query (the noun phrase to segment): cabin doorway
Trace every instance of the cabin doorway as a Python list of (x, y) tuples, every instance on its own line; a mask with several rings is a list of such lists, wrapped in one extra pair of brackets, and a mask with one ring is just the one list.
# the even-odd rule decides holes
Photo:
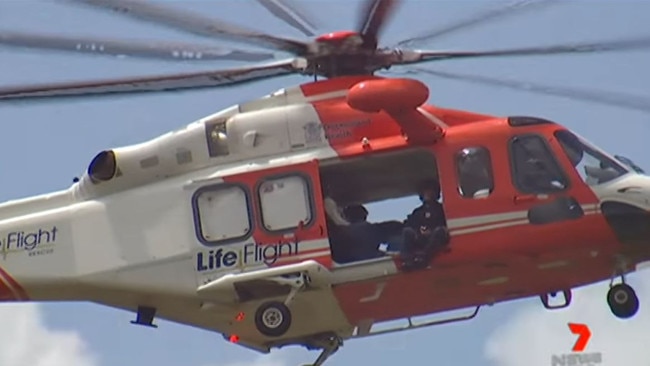
[[(406, 216), (419, 205), (418, 190), (422, 183), (428, 181), (439, 181), (438, 168), (434, 153), (429, 149), (410, 149), (406, 151), (379, 153), (353, 158), (322, 162), (320, 166), (320, 176), (323, 193), (332, 258), (335, 263), (341, 264), (385, 257), (395, 251), (391, 246), (391, 239), (400, 236)], [(354, 234), (349, 232), (354, 226)]]

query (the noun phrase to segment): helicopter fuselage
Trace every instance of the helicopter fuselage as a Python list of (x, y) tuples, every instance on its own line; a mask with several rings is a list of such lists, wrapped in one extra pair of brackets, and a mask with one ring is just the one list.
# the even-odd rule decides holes
[[(623, 275), (650, 258), (650, 178), (636, 172), (558, 124), (535, 117), (498, 117), (425, 105), (427, 88), (411, 80), (365, 76), (337, 78), (286, 89), (261, 99), (226, 109), (145, 143), (103, 151), (94, 158), (85, 173), (67, 190), (0, 204), (0, 299), (6, 301), (88, 301), (138, 312), (140, 325), (152, 316), (215, 331), (240, 344), (265, 352), (273, 346), (297, 343), (317, 347), (320, 335), (334, 334), (342, 339), (370, 335), (374, 323), (558, 292)], [(439, 180), (450, 242), (421, 269), (405, 271), (399, 253), (383, 252), (361, 244), (369, 236), (346, 234), (360, 242), (333, 238), (335, 232), (355, 225), (338, 216), (345, 205), (370, 203), (417, 194), (416, 188), (423, 179)], [(276, 326), (265, 322), (258, 308), (270, 301), (289, 304), (291, 321)], [(354, 233), (377, 233), (372, 225)]]

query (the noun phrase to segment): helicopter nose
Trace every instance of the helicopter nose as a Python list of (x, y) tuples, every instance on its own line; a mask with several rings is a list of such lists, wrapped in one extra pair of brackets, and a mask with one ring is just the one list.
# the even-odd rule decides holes
[(600, 206), (601, 211), (610, 226), (620, 241), (625, 244), (630, 245), (650, 245), (650, 177), (644, 176), (645, 177), (636, 176), (634, 180), (630, 180), (620, 185), (610, 188), (615, 190), (614, 194), (603, 201)]
[[(620, 242), (627, 245), (642, 245), (646, 246), (650, 245), (650, 211), (638, 207), (627, 203), (613, 201), (609, 202), (603, 202), (601, 205), (601, 211)], [(650, 200), (650, 196), (646, 196), (645, 199)]]

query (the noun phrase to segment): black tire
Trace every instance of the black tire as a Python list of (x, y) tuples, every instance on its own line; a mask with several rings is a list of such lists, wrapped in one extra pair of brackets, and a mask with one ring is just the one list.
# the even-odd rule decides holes
[(607, 295), (607, 301), (611, 311), (617, 318), (626, 319), (633, 317), (638, 311), (639, 307), (639, 300), (635, 292), (632, 287), (626, 284), (618, 284), (611, 287)]
[(255, 314), (255, 323), (258, 331), (264, 335), (271, 337), (278, 337), (284, 335), (289, 329), (291, 325), (292, 319), (291, 313), (288, 307), (284, 303), (276, 301), (270, 301), (260, 305)]

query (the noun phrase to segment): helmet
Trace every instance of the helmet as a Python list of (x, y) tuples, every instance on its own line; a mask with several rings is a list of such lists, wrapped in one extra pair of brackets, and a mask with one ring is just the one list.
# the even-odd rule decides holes
[(364, 206), (359, 204), (354, 204), (356, 205), (352, 205), (346, 206), (343, 210), (343, 214), (345, 218), (352, 222), (361, 222), (366, 220), (368, 215), (368, 211)]
[(423, 192), (430, 190), (433, 191), (434, 199), (438, 199), (439, 198), (441, 189), (438, 181), (434, 179), (426, 179), (419, 184), (418, 189), (420, 200), (423, 200)]

